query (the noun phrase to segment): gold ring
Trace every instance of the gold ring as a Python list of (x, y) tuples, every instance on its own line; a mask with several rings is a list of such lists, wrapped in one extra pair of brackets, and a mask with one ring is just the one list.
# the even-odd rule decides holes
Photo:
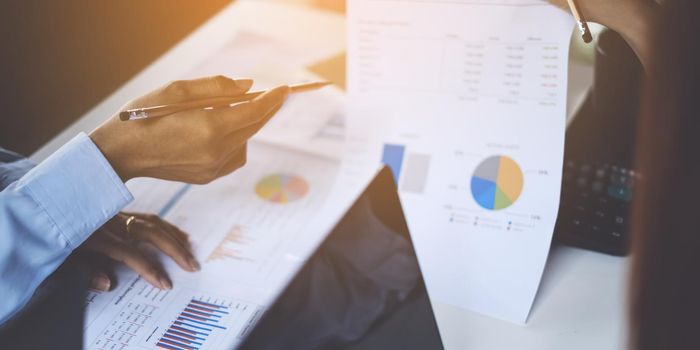
[(128, 237), (131, 238), (131, 226), (136, 219), (136, 217), (132, 215), (127, 218), (125, 222), (125, 226), (127, 234)]

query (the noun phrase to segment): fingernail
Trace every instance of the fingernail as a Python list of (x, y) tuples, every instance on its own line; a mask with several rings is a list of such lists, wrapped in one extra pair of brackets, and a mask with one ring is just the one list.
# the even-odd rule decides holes
[(199, 271), (201, 268), (200, 264), (198, 262), (195, 258), (191, 257), (193, 258), (189, 258), (188, 261), (190, 267), (192, 271)]
[(172, 289), (172, 284), (167, 277), (163, 276), (162, 276), (160, 277), (159, 278), (159, 282), (160, 284), (162, 289)]
[(92, 284), (93, 288), (102, 291), (109, 291), (111, 286), (111, 282), (109, 278), (104, 274), (99, 274), (92, 278)]

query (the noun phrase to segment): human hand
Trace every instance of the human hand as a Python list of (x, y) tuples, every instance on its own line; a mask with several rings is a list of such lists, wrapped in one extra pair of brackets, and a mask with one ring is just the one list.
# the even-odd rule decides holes
[[(636, 53), (643, 64), (647, 67), (651, 56), (650, 39), (656, 20), (655, 20), (657, 9), (659, 6), (655, 0), (577, 0), (577, 3), (583, 15), (587, 21), (599, 23), (619, 33), (629, 44)], [(567, 0), (547, 0), (551, 3), (568, 11), (569, 8)]]
[[(187, 234), (168, 222), (155, 215), (122, 212), (118, 214), (99, 229), (78, 248), (77, 252), (81, 259), (89, 259), (91, 254), (87, 253), (95, 253), (125, 264), (154, 286), (161, 289), (172, 289), (172, 283), (162, 267), (147, 256), (136, 246), (141, 243), (149, 243), (170, 257), (182, 268), (187, 271), (193, 272), (200, 270), (200, 265), (192, 254)], [(98, 270), (93, 273), (92, 288), (99, 290), (108, 291), (114, 284), (108, 272)], [(134, 219), (127, 227), (127, 221), (132, 215)]]
[[(164, 117), (124, 122), (115, 115), (89, 135), (124, 182), (135, 177), (149, 177), (200, 184), (209, 182), (242, 167), (246, 161), (246, 143), (281, 107), (289, 92), (288, 86), (281, 86), (267, 92), (251, 101), (228, 107), (203, 110), (189, 110)], [(175, 81), (130, 102), (122, 109), (128, 109), (176, 103), (206, 98), (241, 95), (247, 92), (254, 82), (249, 79), (234, 80), (221, 76)]]

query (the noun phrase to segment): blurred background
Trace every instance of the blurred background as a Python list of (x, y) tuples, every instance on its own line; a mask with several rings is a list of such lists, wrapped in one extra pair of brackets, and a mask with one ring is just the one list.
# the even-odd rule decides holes
[[(88, 1), (68, 0), (56, 1), (24, 0), (3, 2), (0, 6), (0, 32), (2, 36), (0, 78), (0, 146), (29, 155), (74, 121), (223, 8), (234, 1), (228, 0), (188, 1), (184, 0), (153, 0)], [(259, 0), (288, 2), (333, 11), (344, 11), (345, 0)]]

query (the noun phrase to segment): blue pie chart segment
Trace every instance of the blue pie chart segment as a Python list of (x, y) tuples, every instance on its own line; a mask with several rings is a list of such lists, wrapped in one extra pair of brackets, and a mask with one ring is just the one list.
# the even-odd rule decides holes
[(485, 208), (494, 208), (495, 203), (496, 193), (497, 186), (495, 182), (475, 176), (472, 176), (471, 187), (473, 195), (478, 204)]

